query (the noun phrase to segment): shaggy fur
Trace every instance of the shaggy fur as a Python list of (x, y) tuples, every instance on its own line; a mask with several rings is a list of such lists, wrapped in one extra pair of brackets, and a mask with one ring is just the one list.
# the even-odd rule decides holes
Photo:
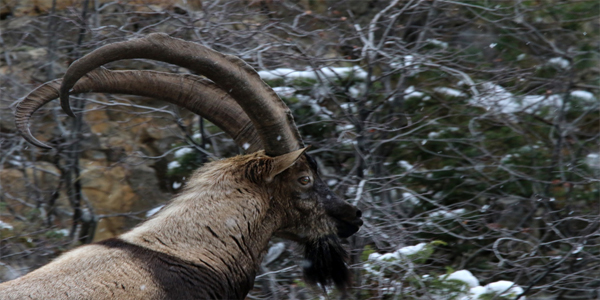
[(330, 235), (308, 242), (304, 244), (304, 257), (303, 268), (304, 278), (307, 283), (314, 284), (318, 284), (323, 287), (333, 284), (340, 290), (343, 291), (350, 285), (350, 274), (346, 262), (348, 255), (346, 251), (342, 246), (337, 236), (333, 235)]

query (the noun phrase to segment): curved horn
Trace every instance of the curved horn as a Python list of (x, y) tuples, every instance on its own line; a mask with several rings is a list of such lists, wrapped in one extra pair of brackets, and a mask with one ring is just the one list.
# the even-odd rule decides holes
[(207, 77), (235, 99), (252, 121), (263, 143), (266, 153), (271, 156), (281, 155), (302, 148), (303, 144), (289, 109), (270, 87), (264, 83), (254, 69), (237, 57), (220, 53), (199, 44), (171, 37), (165, 34), (153, 33), (143, 38), (110, 44), (101, 47), (76, 61), (70, 66), (65, 75), (60, 90), (61, 106), (69, 115), (73, 115), (68, 100), (71, 90), (75, 84), (83, 75), (96, 68), (113, 61), (125, 59), (142, 58), (157, 60), (173, 64), (187, 68)]
[[(252, 123), (241, 107), (226, 93), (209, 80), (190, 74), (175, 74), (151, 71), (111, 71), (101, 68), (93, 71), (82, 77), (73, 88), (73, 93), (97, 92), (129, 94), (161, 99), (185, 108), (205, 118), (220, 128), (234, 139), (235, 143), (249, 153), (260, 150), (263, 146), (257, 133)], [(59, 97), (58, 89), (62, 82), (61, 78), (44, 84), (34, 90), (18, 103), (15, 114), (16, 127), (24, 138), (38, 147), (47, 148), (52, 148), (38, 140), (31, 134), (29, 127), (29, 121), (34, 112), (47, 103)]]

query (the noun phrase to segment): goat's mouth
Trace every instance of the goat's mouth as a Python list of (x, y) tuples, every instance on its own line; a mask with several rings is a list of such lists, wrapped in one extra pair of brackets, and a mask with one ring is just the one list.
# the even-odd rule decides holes
[(357, 232), (363, 224), (363, 223), (362, 219), (358, 218), (354, 219), (355, 220), (349, 221), (343, 220), (338, 218), (334, 218), (336, 222), (337, 234), (338, 237), (343, 238), (347, 238), (351, 236)]

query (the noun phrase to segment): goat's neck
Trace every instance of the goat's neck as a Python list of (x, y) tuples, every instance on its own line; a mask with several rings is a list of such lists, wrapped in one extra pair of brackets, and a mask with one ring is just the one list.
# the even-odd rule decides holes
[(199, 178), (193, 178), (188, 184), (189, 188), (177, 197), (154, 217), (131, 231), (120, 237), (127, 242), (176, 257), (195, 264), (208, 265), (240, 281), (252, 283), (262, 260), (271, 237), (281, 223), (268, 205), (268, 194), (242, 187), (226, 186), (232, 180), (204, 182)]

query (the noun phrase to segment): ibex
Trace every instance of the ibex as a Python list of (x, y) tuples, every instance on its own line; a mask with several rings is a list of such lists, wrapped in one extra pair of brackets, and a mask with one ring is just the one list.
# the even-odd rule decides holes
[[(247, 63), (234, 56), (225, 55), (198, 44), (170, 37), (164, 34), (151, 34), (143, 38), (105, 45), (74, 62), (69, 68), (63, 78), (46, 83), (30, 93), (18, 104), (15, 117), (18, 129), (27, 140), (40, 147), (49, 147), (33, 137), (29, 129), (29, 119), (38, 108), (60, 96), (61, 106), (70, 116), (69, 94), (84, 92), (122, 93), (160, 98), (188, 109), (204, 117), (220, 127), (234, 139), (248, 154), (209, 163), (197, 170), (181, 193), (173, 198), (161, 211), (133, 229), (117, 237), (77, 248), (64, 254), (48, 264), (24, 276), (0, 285), (0, 299), (243, 299), (251, 288), (270, 239), (274, 236), (290, 239), (304, 246), (303, 273), (307, 282), (324, 286), (333, 285), (342, 290), (349, 286), (349, 273), (345, 260), (347, 255), (338, 238), (347, 238), (358, 231), (362, 223), (360, 210), (337, 197), (319, 177), (317, 164), (307, 153), (288, 107)], [(182, 66), (206, 77), (146, 71), (109, 71), (100, 66), (113, 61), (133, 58), (151, 59)]]

